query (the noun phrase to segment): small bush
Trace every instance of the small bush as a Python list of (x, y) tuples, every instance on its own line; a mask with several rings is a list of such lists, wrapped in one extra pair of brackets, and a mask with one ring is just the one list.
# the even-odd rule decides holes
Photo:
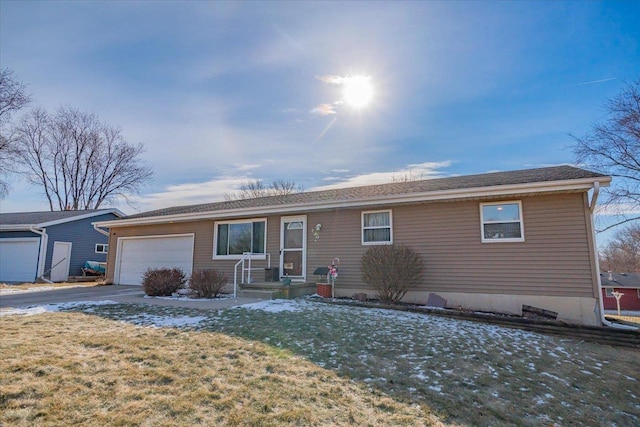
[(221, 273), (214, 269), (203, 269), (201, 270), (195, 270), (192, 274), (189, 281), (189, 287), (193, 296), (197, 298), (216, 298), (221, 292), (224, 287), (227, 283), (227, 279), (223, 273)]
[(423, 276), (424, 263), (420, 254), (408, 247), (400, 245), (381, 245), (370, 247), (363, 256), (360, 264), (363, 281), (373, 287), (377, 292), (377, 296), (381, 301), (394, 304), (400, 302), (409, 290), (413, 289), (421, 283)]
[(144, 274), (142, 283), (145, 293), (150, 296), (170, 296), (179, 289), (183, 287), (186, 282), (186, 277), (181, 268), (159, 268), (157, 269), (147, 269)]

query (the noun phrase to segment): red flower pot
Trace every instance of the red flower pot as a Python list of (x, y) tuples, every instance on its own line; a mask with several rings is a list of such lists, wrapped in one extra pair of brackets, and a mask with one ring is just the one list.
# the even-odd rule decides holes
[(331, 284), (321, 283), (317, 283), (317, 294), (325, 298), (332, 298), (332, 286)]

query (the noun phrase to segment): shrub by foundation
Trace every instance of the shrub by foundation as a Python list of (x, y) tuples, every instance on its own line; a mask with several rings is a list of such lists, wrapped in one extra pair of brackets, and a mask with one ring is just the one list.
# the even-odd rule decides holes
[(158, 269), (149, 269), (144, 272), (142, 284), (145, 293), (150, 296), (170, 296), (185, 285), (186, 281), (186, 277), (181, 268), (160, 268)]
[(193, 296), (197, 298), (215, 298), (220, 294), (227, 282), (226, 276), (222, 273), (214, 269), (203, 269), (201, 270), (195, 270), (192, 274), (189, 280), (189, 287)]
[(400, 302), (409, 290), (413, 289), (421, 283), (423, 276), (424, 263), (420, 254), (408, 247), (394, 244), (373, 246), (368, 249), (361, 259), (360, 265), (363, 281), (371, 286), (376, 290), (378, 298), (383, 302), (394, 304)]

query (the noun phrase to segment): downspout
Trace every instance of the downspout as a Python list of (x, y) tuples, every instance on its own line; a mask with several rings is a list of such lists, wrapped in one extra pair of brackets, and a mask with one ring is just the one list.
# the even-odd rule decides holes
[(34, 225), (30, 226), (30, 231), (41, 236), (40, 241), (39, 256), (38, 260), (37, 275), (38, 278), (48, 283), (54, 283), (49, 280), (43, 277), (46, 257), (46, 253), (48, 241), (48, 236), (45, 228), (38, 228)]
[(600, 185), (599, 181), (595, 181), (593, 185), (593, 192), (589, 206), (591, 225), (592, 236), (593, 244), (598, 291), (599, 310), (602, 324), (609, 327), (620, 329), (638, 329), (634, 327), (612, 323), (605, 318), (600, 271), (599, 264), (599, 254), (597, 246), (596, 237), (594, 218), (594, 213), (600, 190)]

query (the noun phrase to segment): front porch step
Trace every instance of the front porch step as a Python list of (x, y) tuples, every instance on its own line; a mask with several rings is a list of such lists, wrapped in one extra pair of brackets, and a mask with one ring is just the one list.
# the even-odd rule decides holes
[(250, 289), (242, 289), (237, 292), (238, 297), (249, 298), (257, 298), (269, 300), (278, 298), (274, 295), (279, 291), (270, 290)]
[(315, 282), (299, 283), (293, 283), (290, 285), (285, 286), (282, 282), (263, 282), (257, 283), (256, 282), (249, 284), (239, 284), (238, 296), (245, 297), (271, 299), (293, 299), (299, 296), (306, 295), (313, 295), (316, 291), (316, 286)]

